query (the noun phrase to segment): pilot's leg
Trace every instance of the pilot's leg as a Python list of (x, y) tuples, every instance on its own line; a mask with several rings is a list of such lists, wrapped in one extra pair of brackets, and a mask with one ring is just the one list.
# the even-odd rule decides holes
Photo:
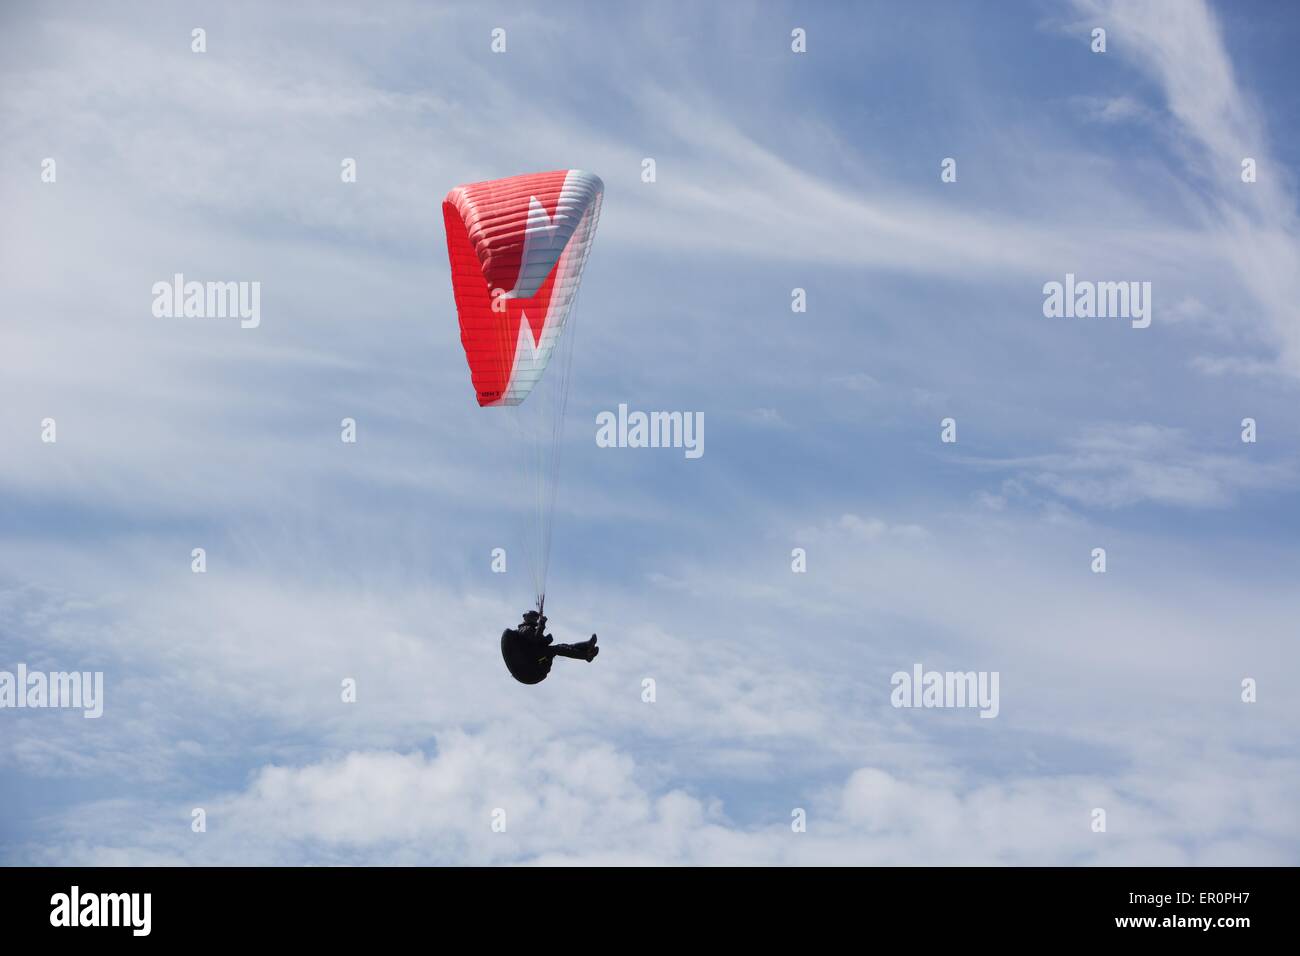
[(596, 634), (590, 640), (576, 644), (562, 644), (552, 645), (549, 649), (555, 656), (559, 656), (586, 661), (590, 662), (600, 651), (596, 646)]

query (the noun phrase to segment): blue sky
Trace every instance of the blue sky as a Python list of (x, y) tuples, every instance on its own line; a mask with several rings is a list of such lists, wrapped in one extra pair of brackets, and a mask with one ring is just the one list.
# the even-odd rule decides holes
[[(1300, 21), (1289, 3), (1204, 4), (1145, 4), (491, 5), (6, 5), (0, 35), (0, 316), (0, 669), (103, 670), (106, 714), (0, 710), (0, 862), (13, 863), (732, 863), (1293, 864), (1300, 861), (1296, 619), (1300, 234), (1291, 157), (1300, 147), (1292, 62)], [(520, 557), (508, 430), (475, 405), (456, 328), (438, 203), (456, 183), (571, 166), (598, 172), (607, 185), (601, 224), (584, 282), (548, 607), (561, 640), (599, 631), (604, 652), (591, 667), (564, 662), (537, 688), (516, 686), (500, 663), (495, 637), (530, 600), (522, 562), (493, 575), (492, 548)], [(152, 284), (174, 275), (262, 282), (262, 325), (152, 317)], [(1000, 714), (892, 708), (889, 675), (919, 663), (931, 669), (1000, 672)], [(1043, 317), (1043, 284), (1066, 276), (1153, 283), (1153, 324)], [(595, 414), (618, 406), (703, 412), (706, 454), (596, 447)], [(338, 441), (342, 417), (358, 420), (357, 445)], [(207, 549), (208, 573), (190, 573), (191, 548)], [(952, 416), (959, 442), (939, 443), (939, 420)], [(1090, 573), (1092, 548), (1107, 548), (1107, 574)], [(358, 183), (338, 181), (343, 158), (358, 160)], [(1259, 442), (1240, 442), (1243, 417), (1259, 422)], [(207, 53), (189, 52), (192, 28), (207, 30)], [(943, 158), (957, 158), (958, 182), (939, 181)], [(807, 289), (808, 312), (790, 312), (792, 288)], [(339, 702), (342, 679), (358, 681), (357, 703)], [(1107, 53), (1088, 49), (1095, 26), (1107, 29)], [(208, 812), (208, 832), (190, 832), (192, 808)], [(807, 54), (790, 52), (793, 28), (807, 30)], [(808, 573), (790, 572), (794, 547), (807, 550)], [(507, 30), (507, 53), (489, 51), (493, 28)], [(1245, 156), (1258, 161), (1258, 182), (1240, 182)], [(1258, 702), (1240, 702), (1244, 678), (1258, 680)], [(44, 418), (57, 420), (57, 444), (40, 442)], [(57, 183), (40, 182), (44, 158), (57, 160)]]

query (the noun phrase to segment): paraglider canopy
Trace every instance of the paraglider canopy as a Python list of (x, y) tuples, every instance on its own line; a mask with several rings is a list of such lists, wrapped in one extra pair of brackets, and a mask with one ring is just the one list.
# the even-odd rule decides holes
[(450, 191), (443, 204), (452, 279), (464, 347), (479, 405), (518, 405), (531, 393), (550, 361), (572, 307), (598, 219), (604, 184), (597, 176), (578, 170), (562, 170), (459, 186)]
[[(522, 460), (523, 496), (530, 510), (525, 538), (538, 608), (543, 606), (558, 478), (560, 441), (570, 382), (573, 334), (568, 327), (600, 212), (604, 183), (591, 173), (569, 169), (456, 186), (447, 194), (443, 207), (451, 275), (463, 345), (478, 405), (511, 409), (518, 455)], [(543, 388), (543, 375), (553, 364)]]

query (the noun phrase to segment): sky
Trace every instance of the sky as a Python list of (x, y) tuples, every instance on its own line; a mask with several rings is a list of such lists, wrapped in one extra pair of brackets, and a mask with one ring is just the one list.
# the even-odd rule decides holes
[[(916, 4), (6, 3), (0, 22), (0, 670), (103, 672), (103, 716), (67, 709), (0, 709), (0, 864), (263, 864), (1294, 865), (1300, 861), (1299, 562), (1300, 226), (1297, 222), (1300, 10), (1290, 3), (935, 3)], [(451, 294), (440, 200), (456, 184), (566, 167), (591, 170), (606, 183), (601, 220), (583, 282), (546, 605), (557, 640), (601, 634), (596, 662), (560, 661), (543, 685), (516, 685), (501, 663), (497, 637), (531, 601), (509, 430), (474, 401)], [(154, 316), (152, 286), (174, 276), (261, 283), (260, 322)], [(705, 451), (598, 447), (596, 417), (619, 406), (703, 415)], [(1151, 322), (1044, 316), (1045, 283), (1088, 280), (1151, 283)], [(997, 673), (998, 711), (893, 706), (895, 673)]]

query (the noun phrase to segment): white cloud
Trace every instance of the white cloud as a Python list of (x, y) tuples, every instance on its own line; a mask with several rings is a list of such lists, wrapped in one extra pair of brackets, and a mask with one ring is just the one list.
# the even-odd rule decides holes
[(1151, 121), (1155, 114), (1134, 97), (1127, 95), (1109, 97), (1076, 97), (1071, 101), (1076, 107), (1083, 111), (1086, 117), (1094, 121), (1104, 123), (1115, 123), (1135, 121)]
[[(1295, 471), (1290, 465), (1258, 461), (1251, 446), (1242, 444), (1238, 455), (1197, 449), (1185, 431), (1151, 424), (1094, 426), (1066, 442), (1067, 451), (1002, 462), (1002, 466), (1015, 468), (1023, 481), (1038, 485), (1067, 500), (1090, 507), (1119, 508), (1146, 502), (1194, 508), (1227, 507), (1243, 492), (1282, 488), (1290, 482)], [(1236, 435), (1229, 427), (1225, 434)]]
[[(113, 803), (89, 808), (60, 822), (69, 848), (25, 846), (23, 859), (48, 864), (128, 865), (167, 862), (218, 865), (270, 863), (667, 864), (1041, 864), (1046, 862), (1199, 864), (1285, 862), (1300, 838), (1297, 816), (1259, 813), (1251, 804), (1271, 807), (1300, 781), (1300, 768), (1292, 761), (1263, 777), (1232, 778), (1195, 764), (1157, 763), (1110, 783), (1083, 775), (1050, 779), (1018, 778), (972, 787), (944, 778), (904, 779), (875, 767), (863, 767), (799, 803), (808, 820), (805, 834), (791, 830), (793, 806), (773, 805), (767, 822), (739, 826), (728, 820), (723, 803), (675, 789), (657, 793), (647, 788), (634, 761), (597, 742), (544, 741), (493, 726), (475, 734), (451, 733), (440, 739), (438, 754), (381, 752), (355, 753), (297, 767), (264, 766), (241, 792), (202, 800), (209, 832), (189, 833), (185, 806), (138, 808)], [(1091, 830), (1093, 808), (1106, 810), (1106, 833)], [(95, 832), (126, 833), (140, 834), (135, 841), (106, 839)], [(126, 813), (135, 817), (135, 828), (121, 827)]]
[[(1208, 236), (1219, 246), (1219, 255), (1233, 264), (1247, 294), (1262, 311), (1293, 375), (1300, 370), (1300, 319), (1294, 305), (1300, 298), (1300, 233), (1297, 229), (1295, 196), (1283, 163), (1272, 155), (1266, 125), (1253, 98), (1240, 84), (1223, 42), (1221, 28), (1207, 4), (1196, 0), (1163, 0), (1138, 4), (1101, 0), (1076, 0), (1076, 7), (1097, 20), (1105, 20), (1112, 36), (1123, 39), (1112, 48), (1159, 83), (1168, 109), (1183, 130), (1187, 164), (1206, 186), (1205, 217)], [(1257, 160), (1259, 181), (1248, 185), (1241, 181), (1241, 163), (1246, 156)]]
[(747, 422), (755, 426), (763, 428), (785, 428), (790, 427), (788, 423), (778, 410), (768, 407), (760, 407), (743, 412), (741, 417)]

